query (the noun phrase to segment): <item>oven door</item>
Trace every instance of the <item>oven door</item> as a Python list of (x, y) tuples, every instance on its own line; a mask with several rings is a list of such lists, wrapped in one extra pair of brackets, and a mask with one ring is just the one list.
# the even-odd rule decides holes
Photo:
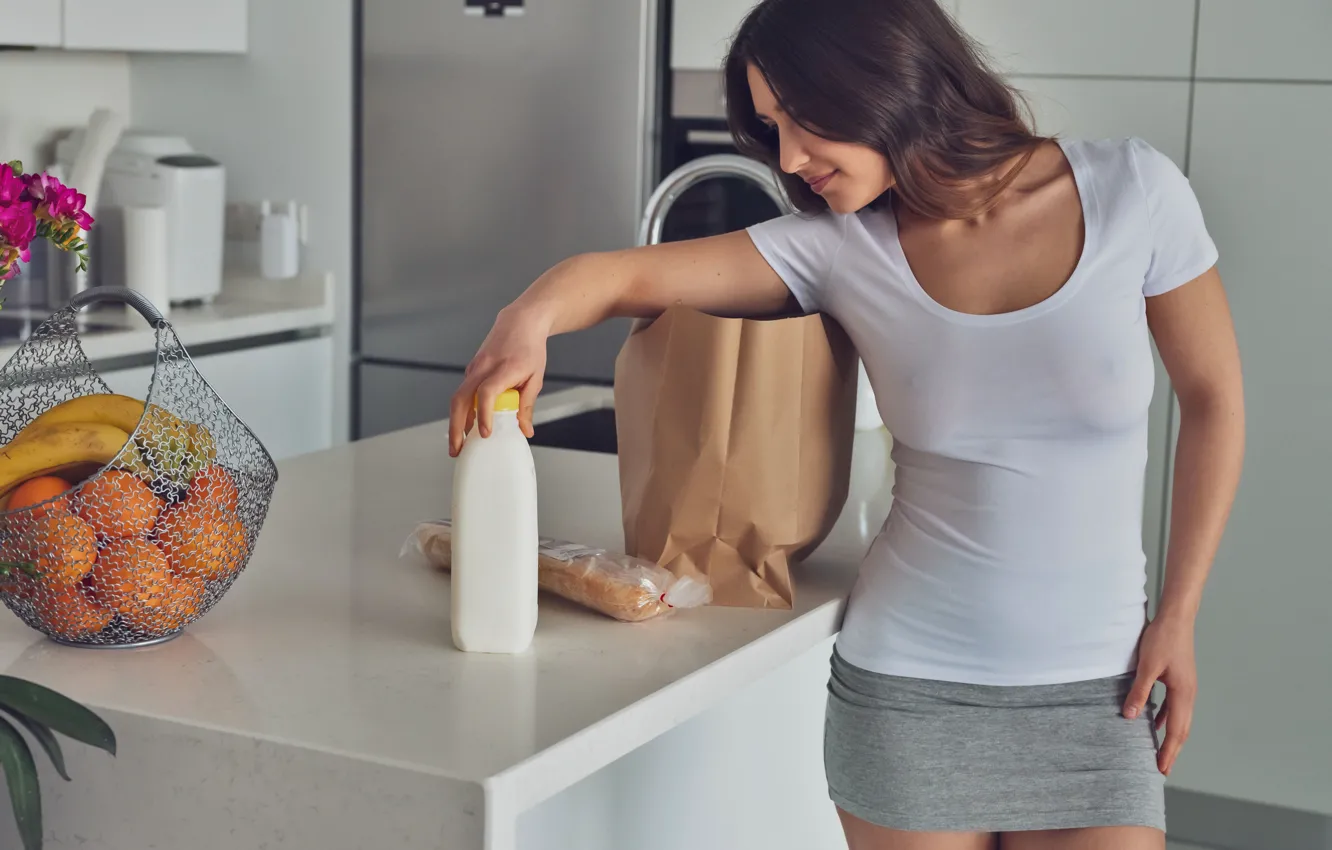
[[(783, 211), (763, 190), (750, 181), (739, 178), (716, 177), (701, 181), (687, 190), (675, 203), (665, 219), (662, 235), (662, 242), (679, 241), (733, 232), (782, 215)], [(669, 122), (662, 149), (662, 174), (668, 174), (690, 161), (713, 154), (737, 154), (725, 121), (713, 118), (676, 118)]]

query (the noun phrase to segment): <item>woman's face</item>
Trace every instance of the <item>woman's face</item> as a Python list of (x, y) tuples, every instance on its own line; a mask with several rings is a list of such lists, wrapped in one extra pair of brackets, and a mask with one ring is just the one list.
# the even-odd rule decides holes
[(751, 63), (748, 68), (748, 79), (755, 112), (760, 119), (778, 134), (780, 167), (784, 172), (802, 177), (827, 203), (835, 213), (855, 213), (866, 207), (895, 184), (886, 158), (869, 147), (852, 143), (831, 141), (818, 136), (801, 126), (782, 110), (773, 92), (756, 66)]

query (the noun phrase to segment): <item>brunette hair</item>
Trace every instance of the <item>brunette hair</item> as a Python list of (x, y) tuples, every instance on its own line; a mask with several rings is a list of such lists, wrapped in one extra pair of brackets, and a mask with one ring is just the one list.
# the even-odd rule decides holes
[[(801, 178), (780, 172), (778, 135), (756, 117), (748, 82), (748, 65), (754, 64), (767, 82), (785, 113), (802, 127), (823, 138), (866, 145), (886, 157), (903, 206), (930, 218), (966, 218), (990, 208), (1045, 138), (1035, 134), (1019, 107), (1022, 98), (987, 65), (982, 53), (934, 0), (762, 0), (747, 16), (736, 33), (725, 64), (725, 89), (729, 127), (741, 153), (768, 164), (780, 176), (795, 207), (806, 212), (826, 211), (827, 205)], [(988, 175), (998, 176), (978, 198), (974, 179)], [(1020, 156), (1016, 166), (999, 176), (998, 168)], [(873, 205), (885, 204), (891, 193), (885, 193)]]

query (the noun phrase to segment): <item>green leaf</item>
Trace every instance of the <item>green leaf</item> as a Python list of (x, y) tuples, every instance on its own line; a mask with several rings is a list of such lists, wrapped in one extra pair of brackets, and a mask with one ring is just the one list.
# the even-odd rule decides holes
[(43, 834), (40, 789), (36, 767), (31, 751), (26, 742), (12, 724), (0, 717), (0, 763), (3, 767), (15, 819), (25, 850), (41, 850)]
[(68, 782), (72, 778), (68, 775), (62, 750), (57, 738), (47, 727), (15, 712), (9, 712), (32, 736), (40, 744), (47, 754), (59, 775)]
[(114, 756), (116, 752), (116, 741), (114, 733), (107, 723), (90, 710), (63, 695), (35, 683), (9, 676), (0, 675), (0, 705), (10, 708), (72, 739), (101, 749)]
[(19, 160), (12, 160), (8, 162), (8, 163), (13, 171), (17, 174), (23, 174), (23, 169), (22, 162)]

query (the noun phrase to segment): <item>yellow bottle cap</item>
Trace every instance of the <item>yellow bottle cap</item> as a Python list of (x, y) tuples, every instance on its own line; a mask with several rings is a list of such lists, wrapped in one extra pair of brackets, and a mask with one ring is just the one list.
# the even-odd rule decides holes
[[(514, 389), (510, 389), (497, 396), (494, 406), (494, 411), (499, 412), (517, 412), (520, 408), (520, 394), (518, 390)], [(474, 409), (478, 404), (478, 400), (474, 396)]]

